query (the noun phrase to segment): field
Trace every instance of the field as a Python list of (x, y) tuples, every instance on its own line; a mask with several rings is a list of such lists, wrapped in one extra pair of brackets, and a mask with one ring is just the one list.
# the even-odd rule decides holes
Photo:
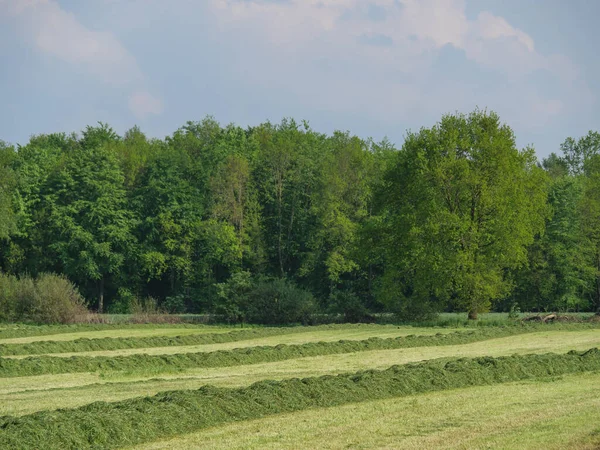
[(0, 441), (0, 448), (78, 448), (184, 449), (199, 448), (600, 448), (600, 425), (596, 419), (600, 404), (600, 341), (600, 326), (588, 323), (512, 325), (465, 327), (457, 323), (456, 327), (418, 327), (387, 325), (332, 325), (278, 328), (238, 328), (201, 325), (160, 325), (0, 326)]

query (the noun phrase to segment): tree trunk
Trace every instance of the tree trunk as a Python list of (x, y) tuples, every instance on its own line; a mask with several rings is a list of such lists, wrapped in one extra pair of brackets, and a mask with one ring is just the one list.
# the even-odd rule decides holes
[(476, 309), (475, 308), (471, 308), (468, 313), (468, 320), (478, 320), (478, 313)]
[(99, 282), (99, 296), (98, 313), (103, 313), (104, 299), (104, 277), (102, 277)]

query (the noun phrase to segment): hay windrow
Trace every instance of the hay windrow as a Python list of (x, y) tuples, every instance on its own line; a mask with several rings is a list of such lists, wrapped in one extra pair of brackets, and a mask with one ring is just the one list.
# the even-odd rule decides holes
[(364, 340), (343, 340), (336, 342), (322, 342), (293, 345), (261, 346), (208, 352), (156, 355), (139, 354), (126, 356), (73, 356), (69, 357), (37, 356), (20, 359), (0, 358), (0, 377), (26, 376), (48, 374), (92, 372), (103, 371), (144, 371), (163, 372), (176, 371), (188, 368), (201, 368), (222, 367), (272, 362), (307, 357), (378, 350), (390, 350), (404, 348), (466, 344), (474, 342), (532, 332), (541, 330), (534, 327), (513, 327), (478, 329), (467, 332), (457, 332), (424, 336), (409, 336), (393, 338), (371, 338)]
[(189, 329), (192, 328), (199, 328), (199, 325), (189, 324), (137, 324), (117, 323), (113, 324), (107, 323), (98, 324), (92, 323), (90, 324), (52, 325), (35, 325), (11, 324), (0, 330), (0, 339), (6, 339), (30, 337), (41, 336), (49, 336), (58, 334), (100, 331), (110, 330), (137, 329), (175, 328)]
[(232, 342), (286, 334), (290, 333), (292, 329), (280, 328), (253, 329), (234, 331), (223, 333), (188, 334), (177, 336), (159, 336), (120, 338), (83, 338), (67, 341), (40, 341), (24, 344), (0, 344), (0, 356), (9, 356), (60, 353), (70, 353), (92, 351), (105, 351), (127, 349), (194, 345), (215, 344)]
[(66, 449), (111, 448), (142, 443), (179, 434), (188, 433), (227, 422), (253, 419), (275, 414), (402, 396), (441, 390), (600, 370), (600, 350), (592, 349), (582, 353), (530, 355), (493, 358), (489, 357), (455, 359), (448, 361), (434, 361), (392, 367), (383, 371), (371, 370), (351, 374), (279, 381), (262, 381), (245, 388), (231, 389), (206, 386), (197, 390), (165, 392), (152, 397), (132, 399), (114, 403), (99, 402), (79, 408), (40, 412), (25, 416), (0, 418), (0, 449)]

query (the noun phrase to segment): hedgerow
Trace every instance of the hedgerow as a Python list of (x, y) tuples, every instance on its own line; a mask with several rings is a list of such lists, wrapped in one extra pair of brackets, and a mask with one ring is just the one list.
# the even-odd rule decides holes
[(227, 422), (254, 419), (270, 415), (298, 411), (310, 408), (331, 407), (349, 403), (383, 399), (432, 391), (508, 382), (534, 378), (600, 370), (600, 350), (592, 349), (582, 353), (531, 355), (493, 358), (489, 357), (455, 359), (448, 361), (436, 361), (392, 367), (384, 371), (370, 370), (351, 374), (279, 381), (262, 381), (245, 388), (231, 389), (206, 386), (196, 390), (166, 392), (153, 396), (112, 403), (99, 402), (74, 409), (40, 412), (25, 416), (0, 418), (0, 449), (76, 449), (121, 447), (192, 432)]
[(73, 356), (69, 357), (37, 356), (19, 359), (13, 358), (0, 358), (0, 377), (26, 376), (34, 375), (84, 372), (109, 371), (177, 371), (187, 368), (198, 368), (221, 367), (273, 362), (306, 357), (359, 352), (364, 351), (398, 349), (402, 348), (449, 345), (457, 345), (520, 334), (540, 330), (537, 326), (523, 327), (492, 328), (425, 336), (409, 336), (393, 338), (371, 338), (364, 340), (343, 340), (335, 342), (322, 342), (291, 345), (280, 344), (276, 346), (261, 346), (205, 352), (157, 355), (140, 354), (124, 356)]

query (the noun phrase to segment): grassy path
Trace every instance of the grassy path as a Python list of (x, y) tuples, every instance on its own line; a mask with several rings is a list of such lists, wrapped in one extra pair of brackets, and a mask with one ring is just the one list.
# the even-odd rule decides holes
[(201, 432), (136, 447), (137, 450), (182, 449), (202, 448), (211, 449), (297, 449), (300, 442), (304, 448), (323, 449), (369, 448), (436, 449), (444, 448), (461, 449), (495, 448), (544, 449), (557, 449), (598, 448), (600, 444), (600, 426), (597, 413), (600, 409), (600, 372), (575, 375), (568, 375), (551, 382), (534, 380), (500, 385), (473, 387), (322, 409), (315, 409), (215, 427)]
[(147, 372), (109, 373), (88, 373), (49, 375), (0, 379), (0, 414), (26, 414), (39, 410), (81, 406), (98, 400), (115, 401), (154, 394), (163, 391), (175, 389), (195, 389), (207, 384), (230, 387), (246, 386), (254, 382), (268, 379), (277, 380), (296, 377), (300, 378), (330, 374), (336, 374), (368, 369), (383, 369), (395, 364), (403, 364), (437, 358), (489, 356), (554, 352), (565, 353), (571, 350), (585, 350), (592, 347), (600, 347), (600, 329), (579, 331), (553, 331), (533, 333), (460, 345), (371, 351), (293, 359), (279, 362), (201, 369), (190, 369), (170, 374)]

